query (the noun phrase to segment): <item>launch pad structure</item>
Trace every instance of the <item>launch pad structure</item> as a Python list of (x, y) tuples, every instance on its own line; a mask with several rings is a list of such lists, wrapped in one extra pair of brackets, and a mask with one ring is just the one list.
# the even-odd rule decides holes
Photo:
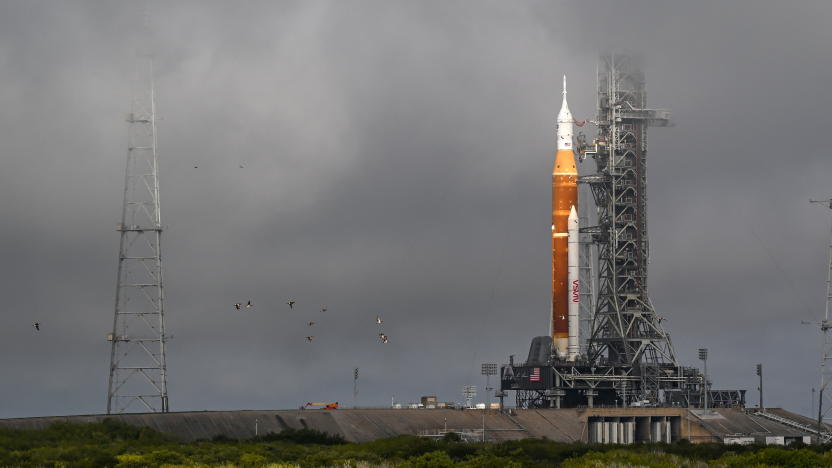
[(597, 134), (590, 143), (581, 133), (576, 139), (575, 150), (582, 160), (592, 158), (595, 162), (595, 173), (578, 177), (578, 183), (590, 187), (597, 211), (597, 225), (580, 228), (582, 236), (588, 236), (597, 251), (594, 283), (598, 285), (592, 303), (590, 331), (581, 355), (569, 360), (553, 350), (552, 337), (546, 336), (534, 337), (526, 363), (515, 363), (513, 357), (501, 369), (501, 398), (507, 396), (507, 391), (515, 391), (517, 408), (628, 406), (662, 406), (701, 407), (706, 394), (711, 407), (741, 407), (745, 405), (745, 390), (712, 390), (699, 369), (680, 365), (668, 333), (664, 330), (648, 294), (647, 168), (648, 128), (670, 126), (670, 111), (647, 107), (644, 75), (638, 57), (622, 54), (610, 54), (600, 57), (597, 81)]

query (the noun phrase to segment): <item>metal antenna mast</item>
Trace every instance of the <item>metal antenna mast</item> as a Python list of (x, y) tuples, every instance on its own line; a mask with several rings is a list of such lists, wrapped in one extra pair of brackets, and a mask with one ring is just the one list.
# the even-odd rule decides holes
[(113, 329), (108, 338), (111, 342), (111, 353), (107, 405), (107, 414), (143, 410), (154, 412), (167, 412), (169, 408), (166, 381), (164, 294), (160, 242), (162, 230), (160, 214), (154, 90), (152, 57), (141, 52), (137, 57), (137, 79), (133, 94), (131, 112), (128, 118), (129, 128), (122, 219), (117, 229), (120, 233), (119, 257)]
[(581, 182), (589, 183), (598, 208), (598, 226), (585, 231), (592, 233), (598, 246), (599, 264), (599, 288), (588, 354), (589, 361), (618, 367), (624, 374), (640, 377), (639, 397), (658, 401), (659, 382), (664, 373), (663, 368), (678, 368), (678, 363), (668, 335), (663, 329), (649, 298), (647, 288), (648, 256), (646, 174), (648, 126), (669, 126), (669, 111), (647, 108), (644, 76), (639, 63), (634, 57), (622, 54), (612, 54), (601, 57), (598, 73), (598, 135), (594, 149), (585, 152), (596, 160), (597, 174), (581, 177)]
[[(818, 401), (819, 401), (817, 422), (818, 426), (818, 431), (823, 431), (823, 419), (828, 416), (832, 408), (832, 398), (826, 390), (832, 380), (832, 334), (829, 333), (832, 326), (832, 322), (830, 322), (830, 309), (832, 309), (832, 228), (830, 228), (830, 242), (828, 248), (828, 264), (826, 286), (826, 297), (824, 318), (819, 324), (823, 336), (822, 349), (822, 354), (820, 366), (820, 384)], [(827, 205), (832, 211), (832, 199), (825, 200), (810, 200), (811, 203), (815, 203)]]

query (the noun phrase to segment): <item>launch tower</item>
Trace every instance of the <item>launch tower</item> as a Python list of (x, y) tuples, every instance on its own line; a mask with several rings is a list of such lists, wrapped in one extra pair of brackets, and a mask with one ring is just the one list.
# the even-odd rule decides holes
[(593, 324), (586, 357), (589, 362), (613, 365), (622, 373), (639, 377), (638, 399), (657, 399), (661, 380), (679, 367), (668, 335), (663, 329), (648, 296), (648, 279), (647, 166), (647, 130), (649, 126), (669, 126), (670, 111), (647, 109), (643, 72), (632, 56), (612, 54), (601, 58), (598, 74), (598, 107), (596, 119), (598, 131), (593, 147), (582, 152), (596, 161), (597, 173), (581, 180), (590, 185), (598, 211), (598, 227), (588, 229), (599, 249), (599, 288)]

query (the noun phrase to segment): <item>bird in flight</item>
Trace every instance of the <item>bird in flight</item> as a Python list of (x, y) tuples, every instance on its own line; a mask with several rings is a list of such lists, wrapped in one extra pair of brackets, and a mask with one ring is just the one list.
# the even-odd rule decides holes
[(327, 312), (327, 310), (328, 310), (326, 306), (323, 306), (321, 310), (321, 312)]
[(308, 321), (308, 326), (311, 326), (309, 327), (316, 325), (316, 322), (312, 321), (310, 321), (309, 323)]
[(306, 337), (307, 341), (311, 342), (314, 338), (314, 336), (308, 336)]
[(38, 331), (40, 330), (40, 326), (39, 322), (35, 322), (34, 324), (34, 328)]
[(383, 323), (383, 319), (379, 316), (376, 316), (376, 322), (377, 324), (381, 324)]
[(287, 303), (288, 306), (289, 304), (290, 309), (293, 309), (293, 307), (295, 303), (295, 301), (293, 300), (289, 300)]
[(252, 302), (250, 301), (252, 300), (248, 300), (246, 306), (246, 308), (249, 308), (253, 306)]
[(243, 306), (239, 303), (235, 303), (234, 306), (236, 310), (241, 310), (241, 306)]

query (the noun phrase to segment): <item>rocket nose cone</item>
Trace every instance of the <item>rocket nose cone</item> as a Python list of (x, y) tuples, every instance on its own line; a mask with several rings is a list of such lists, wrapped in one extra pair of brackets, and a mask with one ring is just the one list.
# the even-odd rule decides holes
[(577, 215), (576, 208), (574, 205), (572, 205), (568, 219), (570, 222), (574, 220), (577, 221), (578, 217)]
[(562, 105), (558, 115), (558, 123), (570, 123), (574, 121), (568, 106), (566, 94), (566, 75), (564, 75), (563, 82), (562, 101)]

